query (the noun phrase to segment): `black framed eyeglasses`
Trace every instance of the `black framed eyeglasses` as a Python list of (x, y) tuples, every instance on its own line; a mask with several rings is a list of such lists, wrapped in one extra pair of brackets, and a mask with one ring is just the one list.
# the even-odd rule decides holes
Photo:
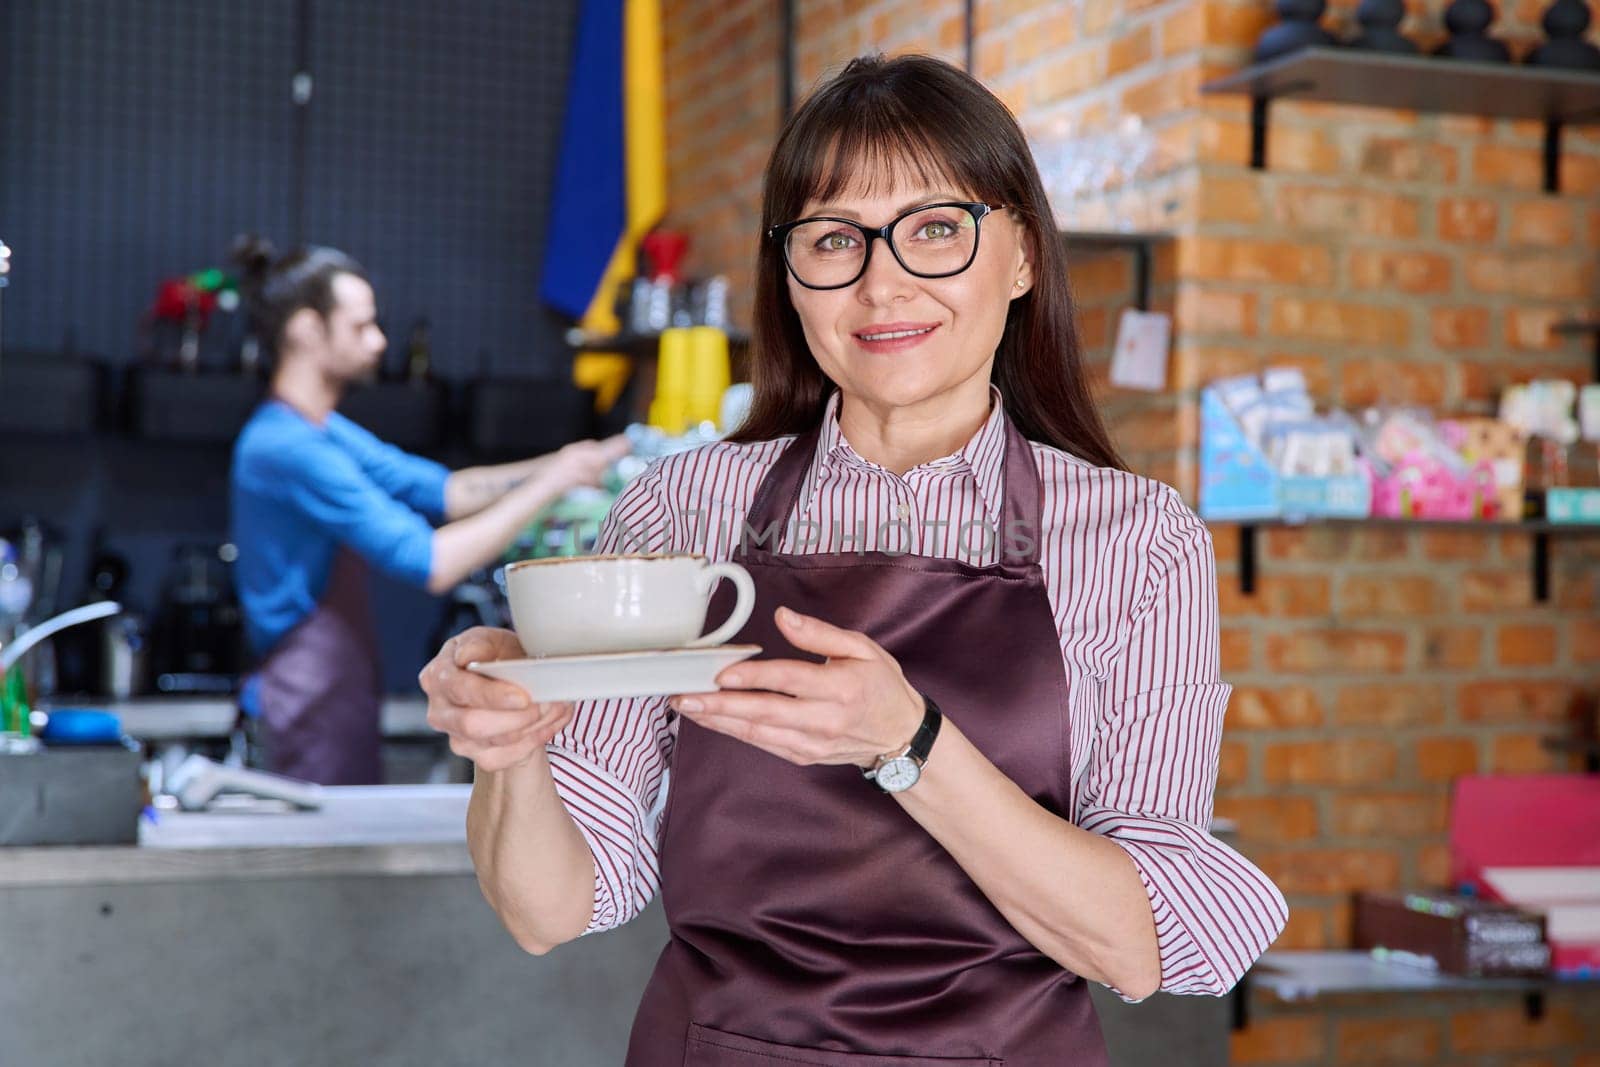
[(873, 239), (882, 239), (905, 271), (920, 278), (941, 278), (956, 275), (968, 269), (977, 256), (981, 220), (1007, 205), (978, 202), (942, 202), (917, 207), (876, 229), (848, 219), (829, 217), (810, 217), (778, 225), (766, 231), (769, 239), (780, 241), (786, 266), (798, 284), (813, 290), (834, 290), (852, 285), (864, 274), (870, 259)]

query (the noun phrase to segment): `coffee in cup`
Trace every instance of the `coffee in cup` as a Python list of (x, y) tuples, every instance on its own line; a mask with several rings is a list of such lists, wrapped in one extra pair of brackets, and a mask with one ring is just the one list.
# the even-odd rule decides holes
[[(507, 565), (505, 579), (513, 626), (527, 656), (540, 657), (706, 647), (727, 643), (744, 625), (754, 608), (754, 587), (748, 572), (736, 562), (712, 563), (699, 554), (644, 554), (567, 557), (523, 561)], [(733, 582), (738, 599), (729, 619), (712, 633), (702, 635), (712, 591), (722, 577)]]

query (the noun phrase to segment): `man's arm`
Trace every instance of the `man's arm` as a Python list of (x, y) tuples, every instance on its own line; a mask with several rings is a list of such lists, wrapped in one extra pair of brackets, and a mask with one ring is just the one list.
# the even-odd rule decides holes
[(548, 454), (512, 463), (465, 468), (449, 475), (444, 487), (445, 519), (452, 522), (479, 513), (522, 484), (538, 478), (560, 455), (578, 453), (593, 457), (607, 465), (628, 454), (629, 446), (625, 435), (617, 435), (601, 441), (580, 441)]
[(538, 476), (539, 472), (548, 466), (555, 453), (517, 462), (464, 468), (451, 473), (444, 484), (445, 520), (454, 521), (476, 514), (518, 486)]

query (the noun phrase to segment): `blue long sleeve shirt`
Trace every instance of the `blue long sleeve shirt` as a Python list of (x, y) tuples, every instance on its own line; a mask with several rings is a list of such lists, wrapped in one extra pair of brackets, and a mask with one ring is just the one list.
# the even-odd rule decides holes
[(283, 402), (269, 399), (256, 410), (235, 443), (231, 481), (231, 537), (239, 552), (234, 574), (250, 643), (262, 655), (314, 610), (323, 593), (338, 549), (347, 546), (378, 569), (409, 583), (425, 587), (432, 568), (433, 524), (445, 517), (444, 489), (449, 469), (388, 444), (336, 412), (320, 427)]

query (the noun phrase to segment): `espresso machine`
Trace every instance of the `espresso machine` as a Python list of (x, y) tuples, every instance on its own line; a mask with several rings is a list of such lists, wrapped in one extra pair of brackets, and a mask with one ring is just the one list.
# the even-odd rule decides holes
[(238, 553), (232, 544), (188, 543), (176, 547), (151, 635), (150, 658), (155, 690), (165, 694), (230, 694), (237, 690), (244, 659), (242, 616), (232, 581), (231, 566)]

